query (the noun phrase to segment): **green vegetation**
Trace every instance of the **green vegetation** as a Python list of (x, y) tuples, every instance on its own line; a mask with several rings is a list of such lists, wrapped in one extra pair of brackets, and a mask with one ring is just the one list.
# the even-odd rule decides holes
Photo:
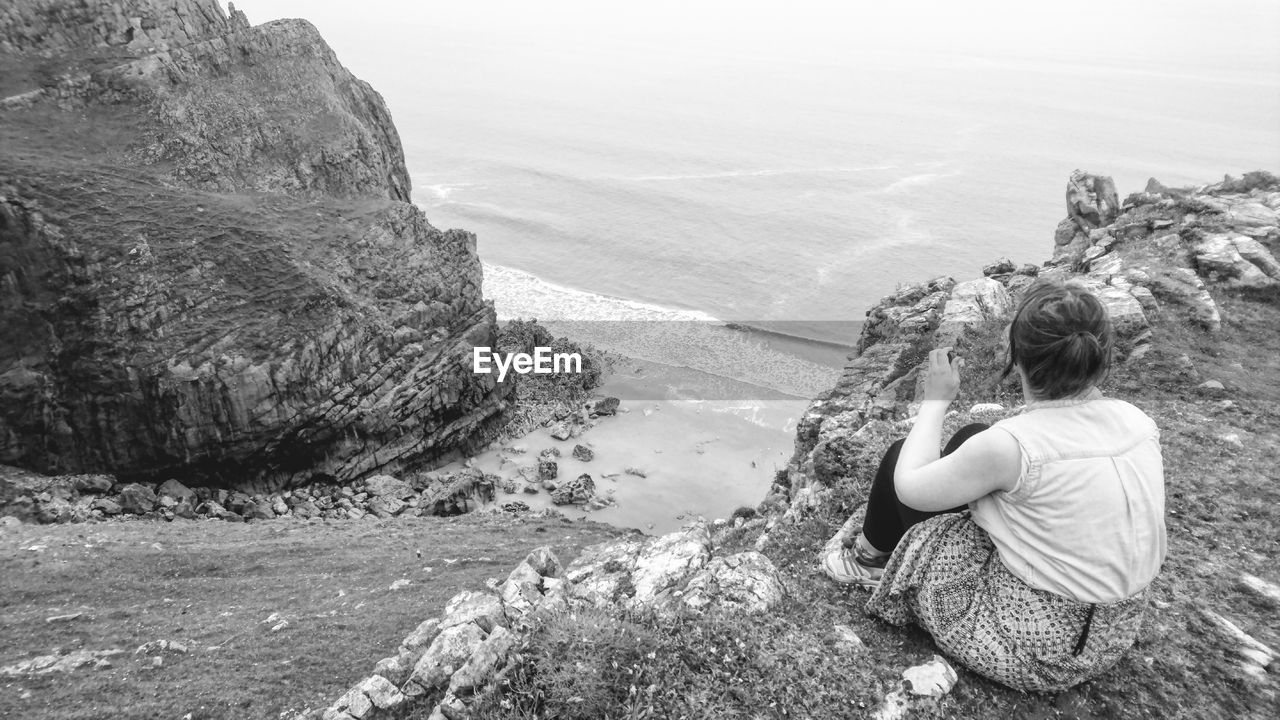
[[(122, 521), (75, 525), (24, 526), (0, 533), (0, 666), (60, 651), (122, 649), (106, 668), (83, 667), (63, 674), (0, 676), (0, 718), (94, 720), (106, 717), (151, 718), (276, 718), (283, 710), (327, 706), (350, 685), (366, 676), (420, 621), (440, 613), (446, 601), (460, 590), (480, 588), (489, 577), (503, 577), (534, 547), (550, 544), (566, 557), (620, 532), (606, 525), (551, 519), (465, 516), (448, 518), (307, 522), (284, 520), (244, 524), (215, 521)], [(185, 652), (164, 652), (157, 668), (153, 657), (133, 654), (139, 646), (158, 639), (184, 644)], [(49, 616), (82, 614), (73, 620), (45, 622)], [(390, 589), (397, 580), (410, 580), (406, 587)]]

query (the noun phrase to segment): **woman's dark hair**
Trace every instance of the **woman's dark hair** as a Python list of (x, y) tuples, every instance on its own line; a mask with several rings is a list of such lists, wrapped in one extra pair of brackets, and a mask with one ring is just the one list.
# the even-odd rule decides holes
[(1041, 280), (1028, 288), (1009, 328), (1009, 359), (1000, 380), (1004, 379), (1019, 365), (1031, 390), (1040, 399), (1058, 399), (1075, 395), (1105, 378), (1111, 364), (1114, 342), (1114, 333), (1107, 311), (1098, 298), (1081, 285)]

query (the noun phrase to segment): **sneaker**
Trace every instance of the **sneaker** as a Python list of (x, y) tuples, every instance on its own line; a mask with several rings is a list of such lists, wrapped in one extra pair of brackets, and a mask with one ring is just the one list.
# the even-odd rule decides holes
[(831, 550), (824, 554), (821, 560), (821, 568), (826, 575), (837, 582), (875, 589), (879, 586), (890, 554), (874, 557), (861, 553), (856, 546)]

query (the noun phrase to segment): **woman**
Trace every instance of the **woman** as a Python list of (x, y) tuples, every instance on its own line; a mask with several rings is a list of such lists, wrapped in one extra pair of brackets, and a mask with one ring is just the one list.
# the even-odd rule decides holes
[(1114, 336), (1104, 306), (1083, 287), (1040, 282), (1028, 289), (1009, 330), (1009, 361), (1004, 374), (1019, 373), (1026, 405), (1024, 412), (991, 425), (969, 425), (956, 434), (940, 456), (938, 449), (944, 416), (958, 389), (963, 359), (949, 359), (949, 347), (930, 353), (922, 406), (911, 432), (887, 451), (869, 496), (862, 532), (853, 542), (822, 557), (823, 570), (835, 580), (875, 588), (866, 609), (894, 625), (915, 622), (930, 633), (943, 651), (984, 676), (1021, 690), (1058, 691), (1096, 676), (1117, 662), (1135, 640), (1146, 603), (1145, 590), (1158, 573), (1166, 552), (1163, 473), (1158, 430), (1151, 419), (1130, 403), (1104, 397), (1095, 386), (1109, 370)]

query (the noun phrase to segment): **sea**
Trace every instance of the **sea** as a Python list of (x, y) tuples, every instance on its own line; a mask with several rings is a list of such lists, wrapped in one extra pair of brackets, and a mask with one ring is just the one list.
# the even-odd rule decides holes
[(1075, 168), (1113, 177), (1122, 196), (1142, 190), (1150, 176), (1170, 185), (1205, 184), (1255, 169), (1280, 170), (1280, 7), (1273, 2), (1232, 1), (1230, 12), (1183, 0), (1162, 3), (1158, 14), (1121, 3), (1087, 1), (1058, 8), (1011, 2), (865, 4), (841, 2), (525, 2), (441, 3), (245, 0), (236, 4), (256, 23), (276, 17), (304, 17), (315, 23), (343, 63), (384, 95), (399, 130), (418, 203), (435, 226), (475, 232), (489, 296), (502, 316), (577, 323), (575, 332), (614, 350), (801, 398), (831, 384), (871, 304), (900, 285), (943, 275), (970, 279), (999, 257), (1038, 264), (1050, 255), (1068, 176)]

